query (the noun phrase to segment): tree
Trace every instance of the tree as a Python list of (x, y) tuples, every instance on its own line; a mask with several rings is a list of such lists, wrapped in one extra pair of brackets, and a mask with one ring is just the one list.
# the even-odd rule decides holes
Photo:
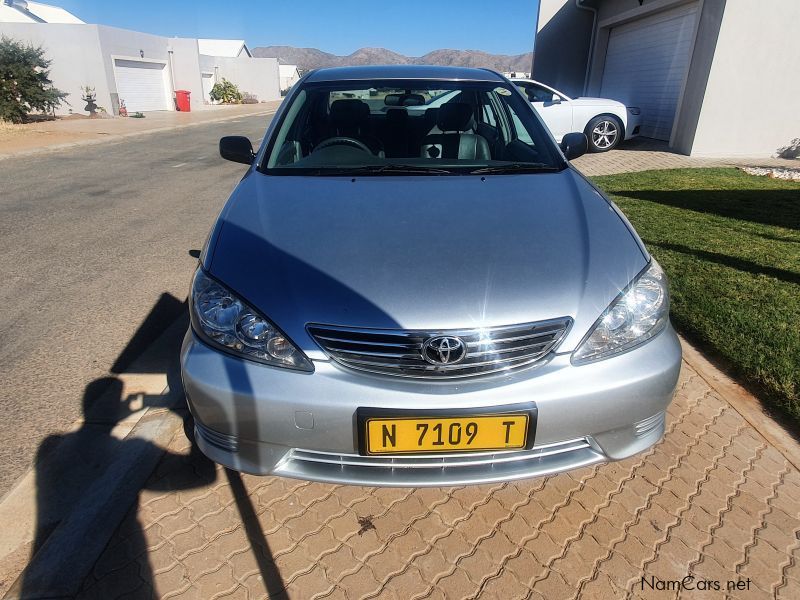
[(55, 88), (49, 78), (49, 68), (52, 62), (45, 57), (44, 49), (40, 46), (27, 45), (3, 36), (0, 40), (0, 119), (18, 123), (23, 121), (30, 112), (36, 110), (49, 113), (64, 102), (67, 94)]
[(236, 104), (241, 103), (243, 99), (243, 95), (235, 84), (222, 77), (222, 82), (215, 83), (209, 95), (212, 101), (219, 102), (226, 104)]

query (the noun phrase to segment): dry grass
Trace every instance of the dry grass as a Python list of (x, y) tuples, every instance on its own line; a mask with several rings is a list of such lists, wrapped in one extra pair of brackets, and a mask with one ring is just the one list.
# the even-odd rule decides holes
[(0, 140), (14, 138), (23, 134), (25, 130), (25, 126), (21, 124), (16, 124), (0, 119)]
[(12, 123), (4, 120), (0, 119), (0, 133), (12, 132), (17, 131), (21, 131), (24, 129), (24, 125)]

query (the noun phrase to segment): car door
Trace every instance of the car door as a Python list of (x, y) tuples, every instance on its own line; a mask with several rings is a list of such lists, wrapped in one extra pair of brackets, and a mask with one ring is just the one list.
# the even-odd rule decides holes
[(573, 122), (572, 107), (568, 99), (563, 97), (549, 89), (534, 82), (514, 82), (521, 88), (543, 120), (555, 139), (559, 142), (565, 134), (573, 131)]

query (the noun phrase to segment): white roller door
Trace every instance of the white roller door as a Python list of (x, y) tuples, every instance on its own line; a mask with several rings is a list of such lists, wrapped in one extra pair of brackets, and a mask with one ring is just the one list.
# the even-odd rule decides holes
[(662, 140), (669, 140), (681, 91), (687, 72), (692, 52), (697, 11), (696, 3), (687, 5), (615, 27), (610, 32), (602, 81), (601, 96), (618, 100), (632, 106), (638, 106), (642, 111), (642, 122), (641, 135)]
[(124, 101), (128, 112), (169, 110), (166, 82), (166, 64), (160, 63), (115, 59), (115, 76), (119, 98)]

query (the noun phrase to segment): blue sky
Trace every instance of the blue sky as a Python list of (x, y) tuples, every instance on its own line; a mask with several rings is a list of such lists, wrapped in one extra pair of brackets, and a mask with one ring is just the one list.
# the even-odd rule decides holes
[(106, 24), (161, 35), (187, 37), (245, 38), (250, 47), (269, 45), (287, 45), (316, 48), (337, 54), (348, 54), (361, 47), (385, 47), (404, 54), (417, 56), (437, 48), (478, 49), (493, 53), (518, 54), (532, 50), (538, 0), (361, 0), (298, 0), (234, 2), (230, 0), (138, 0), (134, 1), (62, 0), (43, 0), (66, 8), (88, 23)]

